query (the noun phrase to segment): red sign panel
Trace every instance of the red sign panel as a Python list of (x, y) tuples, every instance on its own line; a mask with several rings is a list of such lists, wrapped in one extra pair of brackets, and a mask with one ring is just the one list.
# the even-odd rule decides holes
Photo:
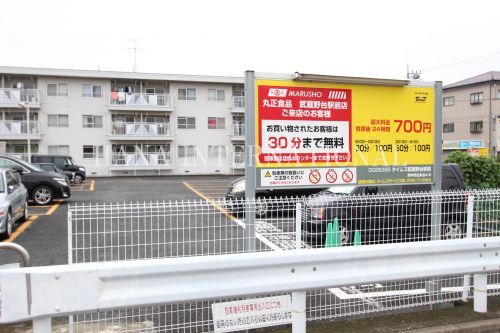
[(258, 134), (258, 143), (261, 148), (258, 158), (258, 163), (267, 164), (287, 163), (287, 164), (333, 162), (351, 162), (351, 122), (352, 114), (351, 89), (345, 89), (296, 87), (284, 86), (258, 86), (258, 104), (257, 108), (259, 129)]

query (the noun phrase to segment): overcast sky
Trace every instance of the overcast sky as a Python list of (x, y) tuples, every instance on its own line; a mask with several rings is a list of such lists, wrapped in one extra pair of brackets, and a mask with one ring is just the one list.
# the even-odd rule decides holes
[(289, 73), (294, 72), (357, 76), (400, 78), (405, 77), (407, 63), (414, 69), (423, 69), (423, 80), (440, 80), (449, 83), (492, 70), (500, 70), (500, 25), (498, 21), (500, 10), (500, 1), (427, 1), (351, 0), (347, 1), (293, 0), (255, 0), (239, 1), (235, 0), (163, 1), (94, 0), (76, 1), (23, 0), (19, 1), (2, 1), (0, 8), (0, 65), (132, 71), (133, 65), (132, 39), (137, 39), (138, 72), (147, 72), (242, 76), (246, 68), (261, 72)]

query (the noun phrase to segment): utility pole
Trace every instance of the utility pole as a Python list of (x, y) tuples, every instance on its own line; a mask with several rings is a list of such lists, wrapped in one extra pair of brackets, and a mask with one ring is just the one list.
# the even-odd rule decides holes
[(31, 151), (30, 132), (30, 110), (29, 101), (27, 100), (19, 103), (19, 105), (26, 109), (26, 116), (27, 136), (27, 162), (30, 163), (31, 163)]

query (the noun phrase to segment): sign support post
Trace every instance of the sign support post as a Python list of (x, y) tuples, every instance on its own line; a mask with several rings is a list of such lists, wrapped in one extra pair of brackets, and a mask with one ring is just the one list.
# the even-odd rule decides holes
[[(245, 219), (244, 244), (245, 252), (255, 252), (255, 200), (255, 196), (256, 182), (255, 159), (256, 155), (255, 136), (255, 71), (246, 71), (245, 74), (245, 199)], [(252, 202), (254, 203), (252, 207)]]
[[(442, 129), (442, 82), (436, 81), (434, 84), (434, 89), (435, 93), (434, 100), (435, 105), (434, 108), (434, 171), (433, 183), (431, 186), (431, 191), (433, 192), (442, 190), (442, 137), (441, 133)], [(431, 240), (440, 240), (442, 232), (441, 223), (441, 205), (442, 199), (434, 195), (431, 204)], [(440, 294), (441, 287), (438, 280), (434, 279), (431, 279), (426, 282), (426, 291), (432, 294), (436, 295)], [(437, 304), (439, 305), (431, 305), (431, 309), (439, 308), (443, 305)]]
[[(435, 87), (434, 128), (434, 181), (431, 189), (433, 192), (442, 190), (442, 136), (440, 135), (442, 128), (442, 108), (441, 104), (442, 98), (442, 82), (437, 81), (434, 86)], [(431, 240), (439, 240), (441, 237), (441, 200), (438, 199), (437, 202), (433, 202), (431, 214)]]

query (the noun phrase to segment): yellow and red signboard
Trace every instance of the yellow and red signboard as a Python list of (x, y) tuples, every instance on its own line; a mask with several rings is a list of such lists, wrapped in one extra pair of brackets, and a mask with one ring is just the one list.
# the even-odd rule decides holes
[(372, 85), (317, 83), (276, 80), (256, 80), (256, 141), (257, 151), (256, 162), (258, 187), (324, 186), (342, 184), (419, 183), (433, 183), (434, 145), (435, 128), (434, 123), (434, 87), (410, 86), (376, 86)]

